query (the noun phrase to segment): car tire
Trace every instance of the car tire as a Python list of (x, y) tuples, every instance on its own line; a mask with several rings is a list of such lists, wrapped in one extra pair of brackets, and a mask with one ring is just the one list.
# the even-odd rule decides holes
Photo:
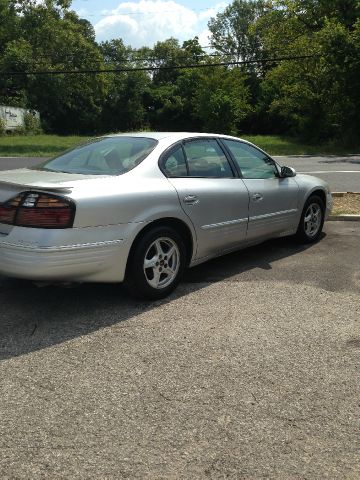
[(177, 286), (183, 274), (186, 267), (187, 254), (185, 244), (182, 238), (177, 231), (169, 227), (158, 226), (146, 232), (135, 245), (129, 259), (124, 285), (128, 292), (133, 296), (139, 298), (155, 300), (164, 298), (170, 294)]
[(316, 195), (311, 195), (305, 203), (302, 213), (297, 232), (295, 236), (298, 241), (302, 243), (313, 243), (319, 240), (321, 235), (325, 217), (325, 206), (323, 201), (320, 197)]

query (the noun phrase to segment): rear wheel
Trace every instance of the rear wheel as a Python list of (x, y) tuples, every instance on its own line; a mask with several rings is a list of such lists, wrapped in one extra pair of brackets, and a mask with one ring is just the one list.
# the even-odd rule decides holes
[(184, 242), (179, 234), (172, 228), (160, 226), (146, 232), (137, 244), (129, 260), (129, 263), (124, 284), (130, 294), (138, 297), (150, 299), (160, 299), (165, 297), (171, 293), (177, 286), (184, 271), (186, 264), (186, 250)]
[(324, 222), (325, 208), (324, 201), (318, 196), (313, 194), (306, 202), (302, 214), (296, 235), (298, 240), (304, 243), (310, 243), (314, 242), (318, 240), (321, 234)]

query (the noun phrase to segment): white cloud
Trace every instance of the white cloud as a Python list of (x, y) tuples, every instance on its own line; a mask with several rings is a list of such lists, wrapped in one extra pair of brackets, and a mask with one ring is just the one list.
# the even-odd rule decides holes
[(80, 8), (75, 10), (78, 16), (81, 17), (86, 17), (88, 14), (89, 13), (87, 9), (85, 8)]
[(209, 43), (208, 37), (210, 32), (206, 28), (208, 19), (227, 6), (229, 2), (222, 2), (206, 10), (197, 12), (182, 5), (173, 0), (141, 0), (137, 2), (122, 2), (116, 9), (103, 11), (104, 17), (95, 24), (97, 39), (101, 41), (113, 38), (122, 38), (125, 43), (137, 48), (145, 45), (149, 46), (173, 36), (181, 41), (192, 38), (197, 35), (201, 37), (202, 45)]
[(223, 10), (228, 6), (229, 2), (220, 2), (214, 6), (207, 9), (199, 13), (199, 19), (208, 21), (210, 18), (215, 16), (219, 11)]
[(204, 30), (198, 34), (200, 46), (208, 46), (210, 42), (210, 40), (211, 32), (207, 29)]

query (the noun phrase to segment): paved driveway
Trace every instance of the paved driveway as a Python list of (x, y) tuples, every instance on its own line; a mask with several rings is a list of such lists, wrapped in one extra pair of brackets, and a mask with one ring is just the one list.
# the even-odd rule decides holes
[(190, 270), (176, 294), (168, 300), (155, 303), (132, 301), (117, 286), (87, 285), (71, 288), (50, 287), (38, 288), (28, 283), (1, 279), (0, 284), (0, 377), (1, 391), (0, 414), (0, 477), (12, 479), (47, 478), (55, 479), (212, 478), (248, 479), (359, 478), (359, 432), (360, 266), (360, 223), (332, 222), (326, 225), (324, 239), (308, 249), (284, 240), (278, 240), (216, 260)]

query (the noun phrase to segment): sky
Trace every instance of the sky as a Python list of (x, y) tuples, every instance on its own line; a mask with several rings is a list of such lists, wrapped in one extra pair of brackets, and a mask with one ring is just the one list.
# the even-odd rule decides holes
[(157, 42), (172, 37), (178, 38), (180, 42), (198, 36), (202, 46), (207, 46), (209, 42), (209, 33), (207, 25), (210, 18), (230, 4), (231, 0), (146, 0), (123, 1), (115, 0), (73, 0), (72, 7), (80, 16), (90, 21), (95, 28), (97, 40), (102, 41), (109, 40), (113, 38), (122, 38), (125, 44), (137, 48), (144, 46), (152, 46)]

